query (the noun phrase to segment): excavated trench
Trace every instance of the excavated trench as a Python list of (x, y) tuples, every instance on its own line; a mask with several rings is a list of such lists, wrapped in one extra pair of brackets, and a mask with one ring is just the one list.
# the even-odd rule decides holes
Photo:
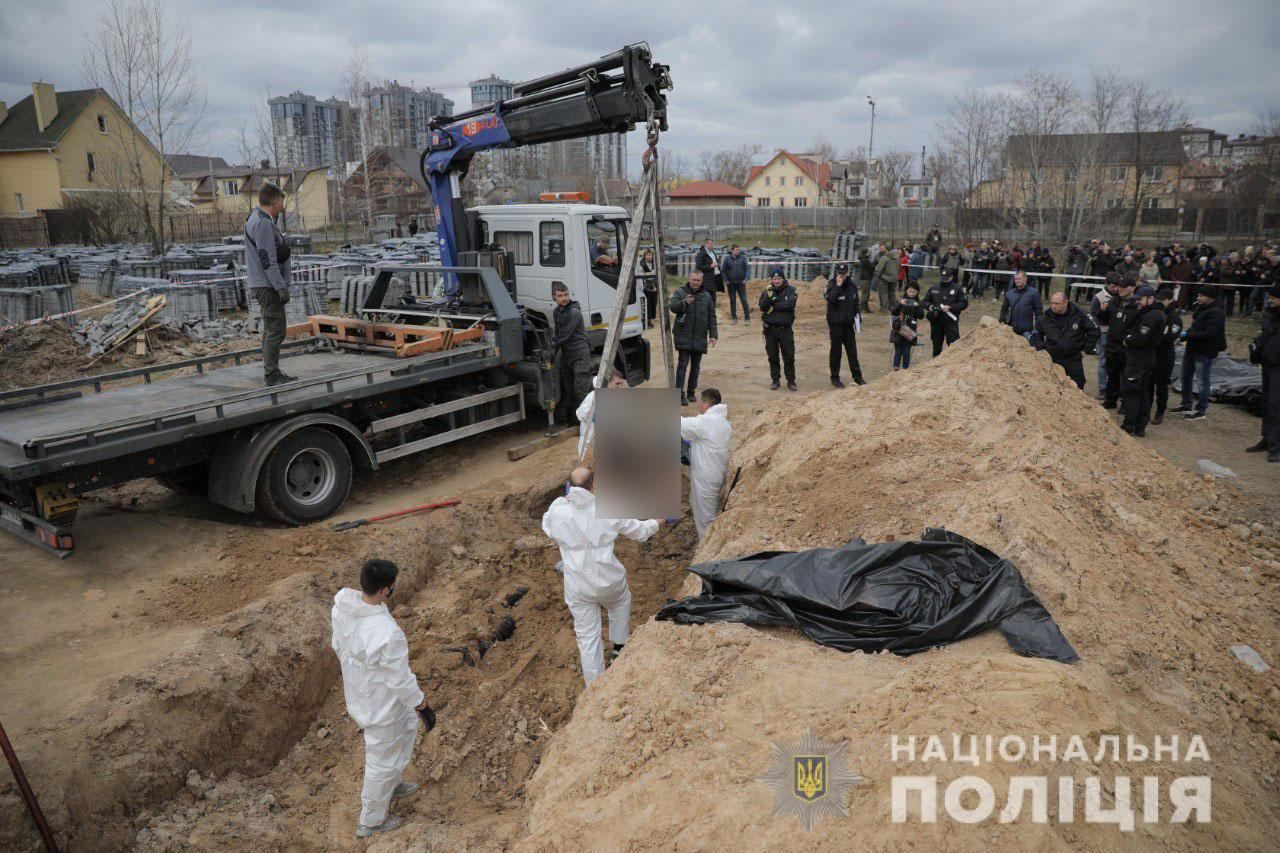
[[(522, 833), (525, 784), (536, 768), (548, 737), (568, 720), (582, 691), (577, 651), (551, 544), (540, 531), (540, 518), (563, 482), (560, 457), (550, 455), (524, 479), (481, 487), (458, 508), (420, 520), (372, 528), (358, 539), (322, 531), (276, 531), (280, 546), (274, 555), (247, 543), (211, 568), (211, 574), (168, 593), (187, 603), (231, 577), (248, 584), (283, 563), (321, 560), (324, 570), (299, 572), (267, 586), (259, 598), (226, 614), (192, 646), (177, 651), (143, 677), (124, 679), (108, 689), (94, 718), (76, 721), (76, 735), (46, 744), (56, 754), (39, 758), (42, 802), (68, 849), (314, 849), (353, 846), (363, 760), (361, 737), (344, 712), (336, 662), (329, 648), (328, 610), (332, 595), (367, 556), (387, 557), (403, 566), (393, 611), (409, 639), (413, 666), (440, 721), (433, 732), (423, 735), (407, 777), (423, 784), (422, 794), (396, 808), (409, 821), (394, 844), (414, 844), (428, 836), (454, 846), (502, 846)], [(690, 520), (643, 543), (620, 542), (618, 555), (629, 568), (633, 597), (633, 627), (645, 621), (680, 588), (695, 543)], [(37, 842), (13, 790), (0, 788), (0, 848), (36, 849)]]

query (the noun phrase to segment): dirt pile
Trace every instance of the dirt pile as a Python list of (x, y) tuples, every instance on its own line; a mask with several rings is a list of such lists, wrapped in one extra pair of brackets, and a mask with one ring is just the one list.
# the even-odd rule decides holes
[[(619, 665), (587, 691), (566, 728), (557, 733), (529, 787), (529, 833), (520, 846), (533, 850), (831, 846), (893, 849), (906, 837), (943, 849), (1023, 849), (1055, 846), (1259, 849), (1271, 845), (1280, 816), (1275, 767), (1280, 754), (1280, 669), (1258, 674), (1232, 657), (1231, 646), (1248, 643), (1274, 666), (1280, 659), (1280, 618), (1273, 603), (1280, 574), (1280, 546), (1274, 527), (1240, 524), (1244, 507), (1220, 486), (1175, 468), (1140, 441), (1126, 436), (1042, 354), (1033, 353), (1007, 328), (983, 324), (938, 359), (866, 386), (771, 406), (755, 418), (733, 457), (743, 468), (739, 484), (696, 555), (699, 560), (842, 544), (859, 535), (873, 541), (918, 536), (925, 526), (946, 526), (1013, 560), (1083, 658), (1072, 666), (1014, 656), (997, 632), (909, 658), (825, 650), (792, 631), (650, 622), (638, 629)], [(849, 792), (850, 815), (823, 820), (809, 837), (792, 818), (772, 817), (773, 793), (754, 779), (769, 770), (773, 740), (794, 742), (810, 726), (826, 741), (848, 740), (851, 769), (866, 778)], [(950, 746), (952, 735), (1058, 737), (1060, 755), (1073, 734), (1090, 744), (1088, 762), (894, 762), (890, 736), (941, 737)], [(937, 775), (939, 790), (963, 775), (989, 780), (998, 798), (993, 816), (973, 826), (949, 820), (939, 792), (938, 823), (892, 823), (890, 790), (894, 775)], [(1100, 777), (1103, 809), (1114, 805), (1119, 775), (1133, 777), (1137, 827), (1132, 833), (1084, 820), (1083, 779)], [(1212, 823), (1170, 825), (1169, 785), (1176, 776), (1212, 776)], [(1050, 822), (1032, 823), (1029, 801), (1013, 824), (997, 822), (1013, 775), (1050, 776)], [(1194, 734), (1203, 736), (1213, 762), (1131, 761), (1122, 748), (1128, 735), (1145, 744), (1179, 734), (1183, 752)], [(1140, 776), (1160, 778), (1160, 823), (1143, 823)], [(1057, 817), (1057, 778), (1076, 778), (1076, 822)], [(1119, 736), (1120, 758), (1096, 755), (1100, 737)]]

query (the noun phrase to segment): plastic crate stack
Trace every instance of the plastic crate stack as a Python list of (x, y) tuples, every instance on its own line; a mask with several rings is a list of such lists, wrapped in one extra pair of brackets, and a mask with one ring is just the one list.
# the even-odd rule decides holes
[(850, 231), (840, 231), (835, 236), (830, 256), (834, 259), (847, 261), (856, 259), (860, 250), (866, 246), (867, 236), (864, 232)]
[[(286, 324), (294, 325), (306, 322), (311, 315), (327, 313), (327, 284), (319, 292), (313, 283), (292, 282), (289, 289), (290, 299), (285, 306)], [(261, 329), (261, 307), (249, 290), (249, 331), (257, 334)]]

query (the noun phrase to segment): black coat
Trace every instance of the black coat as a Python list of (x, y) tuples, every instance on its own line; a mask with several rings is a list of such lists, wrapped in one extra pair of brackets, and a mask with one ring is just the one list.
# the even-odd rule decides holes
[(1060, 316), (1049, 309), (1043, 312), (1040, 325), (1040, 330), (1042, 337), (1042, 347), (1056, 361), (1078, 358), (1084, 351), (1092, 352), (1096, 347), (1101, 331), (1093, 317), (1073, 303), (1068, 302), (1068, 311)]
[(890, 343), (904, 342), (908, 340), (899, 334), (904, 325), (912, 331), (917, 332), (919, 321), (925, 317), (925, 310), (917, 300), (904, 297), (896, 303), (892, 310)]
[[(1273, 308), (1269, 307), (1264, 311), (1261, 331), (1252, 344), (1256, 354), (1254, 358), (1265, 368), (1280, 368), (1280, 308)], [(1273, 388), (1270, 393), (1280, 393)]]
[(846, 275), (843, 285), (839, 285), (834, 277), (827, 284), (824, 295), (827, 304), (826, 317), (829, 325), (838, 326), (848, 326), (853, 324), (855, 319), (859, 314), (859, 295), (856, 283), (854, 279)]
[(721, 291), (721, 275), (716, 270), (717, 261), (713, 261), (712, 257), (705, 247), (699, 247), (695, 260), (695, 269), (702, 272), (704, 277), (703, 286), (712, 291)]
[(922, 301), (930, 322), (953, 322), (941, 310), (941, 305), (947, 305), (951, 314), (958, 318), (963, 310), (968, 307), (968, 301), (963, 289), (954, 282), (939, 282), (930, 288), (926, 293)]
[(1140, 312), (1135, 301), (1117, 295), (1110, 301), (1109, 313), (1108, 336), (1106, 346), (1106, 353), (1117, 353), (1123, 351), (1125, 339)]
[(1225, 322), (1225, 312), (1217, 300), (1206, 305), (1197, 305), (1193, 310), (1193, 320), (1186, 332), (1187, 354), (1199, 357), (1215, 357), (1226, 349)]
[(1163, 307), (1158, 302), (1137, 310), (1137, 315), (1124, 338), (1125, 349), (1131, 359), (1143, 353), (1154, 355), (1160, 347), (1163, 340), (1167, 323), (1167, 318)]
[[(695, 291), (686, 284), (673, 293), (669, 302), (669, 309), (675, 317), (673, 325), (673, 340), (675, 349), (679, 350), (706, 353), (708, 349), (708, 338), (718, 338), (717, 321), (712, 294), (704, 286)], [(685, 298), (692, 294), (696, 300), (691, 304), (687, 304)]]
[(585, 326), (579, 303), (575, 300), (571, 300), (564, 306), (557, 305), (553, 312), (555, 327), (552, 342), (557, 351), (566, 356), (574, 357), (590, 353), (590, 348), (585, 331)]
[(776, 289), (771, 286), (767, 287), (761, 294), (758, 303), (762, 316), (762, 323), (766, 326), (780, 326), (791, 327), (795, 319), (795, 311), (798, 298), (798, 292), (795, 287), (784, 280), (783, 284)]

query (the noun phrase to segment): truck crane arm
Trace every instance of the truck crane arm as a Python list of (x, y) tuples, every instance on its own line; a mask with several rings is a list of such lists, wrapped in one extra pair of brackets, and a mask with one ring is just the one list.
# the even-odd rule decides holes
[(475, 248), (465, 222), (459, 185), (477, 152), (629, 131), (642, 122), (656, 131), (667, 129), (666, 98), (661, 92), (672, 87), (668, 66), (654, 63), (647, 43), (629, 45), (595, 61), (515, 85), (513, 97), (454, 116), (436, 118), (430, 125), (430, 142), (420, 157), (420, 168), (434, 198), (442, 266), (456, 266), (459, 252)]

